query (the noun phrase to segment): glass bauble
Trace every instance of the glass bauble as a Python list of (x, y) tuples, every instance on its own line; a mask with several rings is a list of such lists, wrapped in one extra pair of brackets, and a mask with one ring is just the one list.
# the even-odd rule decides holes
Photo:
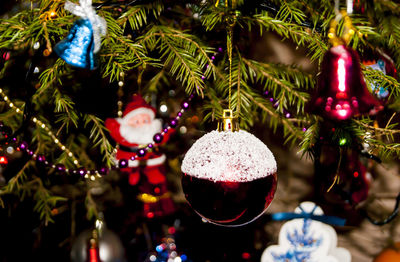
[(224, 226), (238, 226), (248, 224), (263, 214), (273, 199), (277, 187), (276, 162), (273, 155), (266, 145), (253, 135), (245, 131), (231, 132), (224, 132), (212, 131), (199, 139), (189, 150), (185, 156), (182, 165), (183, 175), (182, 184), (186, 199), (193, 209), (205, 220), (211, 223)]
[[(126, 262), (125, 253), (122, 242), (116, 234), (104, 227), (99, 235), (98, 242), (98, 249), (100, 260), (102, 262)], [(90, 244), (90, 240), (92, 236), (92, 230), (86, 230), (79, 235), (75, 240), (72, 246), (71, 253), (71, 262), (90, 262), (89, 254)]]

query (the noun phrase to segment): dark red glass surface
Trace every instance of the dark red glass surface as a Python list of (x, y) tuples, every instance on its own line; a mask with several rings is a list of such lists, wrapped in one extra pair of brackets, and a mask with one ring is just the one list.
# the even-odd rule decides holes
[(229, 226), (239, 226), (251, 222), (261, 215), (267, 208), (270, 204), (275, 194), (277, 183), (277, 178), (276, 174), (267, 176), (263, 178), (254, 180), (249, 182), (216, 182), (205, 179), (200, 179), (184, 174), (182, 178), (182, 185), (185, 196), (190, 205), (198, 214), (209, 222), (220, 225)]

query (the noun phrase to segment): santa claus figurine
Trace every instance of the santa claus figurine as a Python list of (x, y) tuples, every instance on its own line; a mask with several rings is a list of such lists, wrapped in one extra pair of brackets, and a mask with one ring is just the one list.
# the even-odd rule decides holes
[[(110, 119), (106, 119), (105, 124), (114, 140), (119, 144), (116, 155), (117, 162), (123, 159), (128, 163), (127, 167), (120, 169), (121, 173), (129, 173), (129, 183), (133, 186), (138, 185), (141, 192), (138, 197), (144, 204), (144, 215), (149, 218), (171, 214), (174, 210), (174, 205), (167, 189), (167, 184), (164, 163), (167, 157), (153, 147), (151, 151), (142, 149), (153, 142), (159, 145), (166, 142), (174, 129), (169, 129), (167, 133), (161, 136), (162, 128), (162, 124), (161, 120), (155, 118), (156, 109), (148, 104), (140, 95), (134, 95), (131, 102), (126, 105), (122, 118)], [(135, 159), (131, 160), (134, 155)]]

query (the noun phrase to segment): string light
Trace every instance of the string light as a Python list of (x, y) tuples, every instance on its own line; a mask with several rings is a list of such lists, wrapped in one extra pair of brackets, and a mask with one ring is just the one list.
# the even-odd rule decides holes
[(123, 91), (124, 81), (123, 83), (124, 76), (124, 72), (120, 72), (120, 74), (119, 74), (121, 79), (118, 83), (118, 93), (117, 91), (118, 99), (117, 106), (118, 110), (117, 113), (118, 117), (122, 117), (123, 113), (122, 109), (123, 105), (122, 99), (123, 95)]
[[(107, 174), (109, 170), (107, 167), (103, 167), (98, 170), (86, 170), (85, 168), (81, 167), (77, 169), (68, 169), (62, 164), (51, 164), (42, 156), (38, 156), (29, 149), (26, 142), (22, 142), (16, 150), (24, 150), (36, 160), (60, 172), (72, 173), (73, 174), (78, 174), (87, 179), (94, 180), (102, 175)], [(142, 157), (155, 146), (162, 141), (164, 135), (169, 132), (170, 129), (176, 127), (179, 120), (185, 111), (189, 107), (189, 103), (195, 95), (191, 94), (187, 101), (185, 101), (180, 105), (182, 106), (176, 117), (170, 121), (168, 126), (164, 128), (162, 132), (155, 135), (152, 142), (145, 147), (140, 149), (135, 156), (132, 156), (129, 160), (133, 161), (138, 157)], [(74, 165), (78, 167), (81, 165), (78, 160), (70, 150), (63, 144), (59, 140), (45, 123), (35, 117), (30, 120), (40, 128), (44, 129), (51, 138), (55, 144), (71, 158)], [(123, 95), (124, 77), (124, 72), (120, 72), (119, 76), (121, 79), (118, 83), (118, 111), (117, 113), (118, 117), (122, 117), (123, 113), (122, 109), (123, 105), (121, 99)], [(14, 105), (4, 93), (3, 89), (0, 88), (0, 93), (3, 99), (8, 105), (11, 108), (19, 115), (23, 115), (23, 110)], [(57, 14), (53, 11), (49, 11), (43, 14), (45, 19), (54, 18)], [(121, 159), (116, 166), (116, 168), (121, 168), (126, 167), (127, 160)], [(33, 45), (34, 49), (39, 49), (41, 43), (37, 42)], [(211, 58), (211, 63), (216, 59), (217, 53), (215, 53)], [(222, 47), (219, 47), (217, 52), (222, 53), (223, 51)], [(44, 54), (45, 56), (51, 53), (47, 48), (48, 53)], [(16, 142), (16, 137), (12, 139)], [(206, 79), (203, 74), (203, 79)], [(209, 66), (207, 63), (207, 69)]]
[[(44, 129), (47, 133), (52, 139), (55, 144), (62, 150), (66, 152), (68, 156), (72, 158), (73, 162), (76, 166), (79, 166), (79, 162), (77, 159), (69, 149), (64, 146), (49, 128), (47, 125), (40, 120), (35, 117), (34, 116), (31, 120), (39, 127), (42, 129)], [(18, 114), (23, 115), (23, 113), (21, 109), (16, 106), (11, 102), (8, 102), (8, 106), (12, 109)], [(4, 92), (0, 87), (0, 93), (3, 98), (4, 101), (9, 101), (9, 99), (4, 93)]]
[[(32, 158), (45, 165), (57, 170), (57, 171), (62, 172), (77, 174), (87, 179), (94, 181), (95, 179), (107, 174), (109, 169), (105, 167), (100, 168), (100, 170), (87, 170), (83, 167), (76, 169), (68, 169), (62, 164), (52, 164), (47, 161), (43, 155), (38, 155), (29, 149), (26, 142), (21, 142), (19, 145), (18, 150), (22, 150), (27, 152)], [(181, 110), (178, 112), (176, 117), (170, 121), (169, 125), (165, 128), (164, 128), (162, 132), (155, 135), (152, 142), (145, 147), (140, 149), (137, 153), (137, 155), (131, 157), (130, 160), (134, 161), (137, 157), (141, 157), (145, 155), (147, 151), (151, 150), (158, 144), (162, 141), (164, 135), (169, 132), (170, 129), (177, 126), (179, 120), (183, 114), (189, 107), (189, 102), (193, 99), (194, 95), (193, 94), (189, 96), (188, 100), (183, 102), (181, 105)], [(52, 139), (55, 144), (71, 158), (75, 166), (79, 167), (80, 163), (71, 151), (64, 145), (60, 141), (52, 132), (47, 125), (40, 120), (34, 117), (30, 120), (39, 127), (45, 130)], [(128, 162), (127, 160), (121, 159), (115, 167), (118, 168), (124, 168)], [(19, 114), (23, 116), (23, 112), (11, 102), (7, 104)], [(3, 100), (7, 101), (9, 100), (7, 96), (5, 96), (4, 92), (0, 87), (0, 93), (3, 98)], [(16, 138), (12, 138), (14, 142), (17, 142)]]

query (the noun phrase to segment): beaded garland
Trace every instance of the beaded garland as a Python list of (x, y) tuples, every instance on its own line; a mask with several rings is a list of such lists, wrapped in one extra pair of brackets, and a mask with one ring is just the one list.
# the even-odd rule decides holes
[[(76, 174), (88, 179), (94, 180), (98, 177), (108, 174), (110, 168), (102, 167), (97, 170), (88, 170), (83, 167), (79, 167), (80, 165), (79, 161), (69, 149), (59, 141), (59, 140), (45, 123), (35, 117), (34, 116), (31, 120), (39, 127), (45, 130), (53, 140), (53, 141), (61, 150), (66, 152), (69, 157), (73, 159), (73, 163), (80, 168), (74, 169), (68, 169), (62, 164), (54, 164), (47, 161), (44, 155), (38, 155), (28, 148), (27, 142), (23, 141), (20, 143), (17, 149), (24, 151), (34, 159), (48, 167), (53, 168), (60, 172)], [(178, 124), (180, 119), (185, 111), (189, 108), (189, 103), (193, 98), (195, 94), (191, 94), (188, 99), (181, 104), (181, 109), (177, 114), (177, 116), (170, 121), (168, 126), (160, 133), (155, 134), (153, 138), (153, 142), (147, 145), (146, 147), (139, 149), (135, 156), (131, 156), (130, 160), (134, 161), (137, 157), (141, 157), (145, 156), (147, 152), (162, 142), (164, 136), (171, 128), (175, 128)], [(5, 95), (4, 91), (0, 87), (0, 95), (9, 107), (14, 110), (17, 114), (24, 115), (23, 111), (12, 103), (9, 98)], [(117, 166), (111, 168), (124, 168), (128, 166), (128, 159), (120, 159)], [(219, 53), (221, 54), (223, 51), (222, 47), (218, 47), (218, 52), (211, 57), (211, 60), (214, 61)], [(118, 100), (118, 116), (122, 116), (122, 102)], [(121, 90), (124, 83), (122, 80), (117, 83)], [(34, 49), (38, 49), (40, 45), (36, 42)], [(0, 121), (0, 129), (4, 129), (5, 127)], [(16, 142), (18, 141), (14, 136), (11, 141)], [(124, 75), (122, 72), (119, 76), (123, 79)], [(203, 74), (202, 79), (206, 78)], [(209, 67), (208, 63), (205, 67)]]
[[(109, 172), (109, 168), (103, 167), (97, 170), (88, 170), (84, 167), (80, 167), (76, 169), (68, 169), (62, 164), (56, 164), (48, 162), (43, 154), (36, 154), (28, 148), (27, 142), (23, 141), (19, 143), (15, 137), (9, 138), (10, 139), (18, 144), (17, 150), (24, 151), (39, 163), (51, 168), (55, 169), (59, 172), (74, 174), (77, 174), (88, 179), (94, 180), (98, 177), (105, 175)], [(137, 157), (141, 157), (145, 156), (147, 152), (156, 146), (162, 141), (165, 134), (169, 132), (170, 129), (176, 127), (183, 114), (189, 107), (189, 102), (193, 99), (194, 95), (192, 93), (187, 100), (181, 103), (181, 108), (176, 117), (171, 120), (166, 128), (160, 133), (155, 134), (153, 138), (153, 142), (149, 143), (146, 147), (139, 149), (136, 155), (132, 156), (130, 160), (134, 161)], [(32, 121), (42, 128), (46, 130), (53, 140), (62, 150), (67, 152), (69, 157), (72, 157), (75, 165), (79, 164), (78, 160), (74, 156), (72, 152), (64, 146), (43, 122), (34, 117)], [(23, 114), (22, 110), (15, 106), (3, 92), (3, 91), (0, 87), (0, 93), (4, 101), (8, 103), (9, 107), (15, 110), (16, 113)], [(128, 166), (128, 159), (120, 159), (117, 166), (111, 168), (123, 168)], [(5, 130), (7, 127), (0, 123), (0, 131), (5, 132), (5, 137), (10, 136)]]
[[(272, 96), (268, 90), (267, 90), (263, 92), (263, 94), (266, 98), (268, 101), (272, 103), (274, 108), (277, 108), (279, 106), (279, 102), (276, 101)], [(290, 112), (285, 109), (283, 109), (283, 115), (288, 119), (292, 118), (293, 116)], [(306, 132), (308, 128), (304, 127), (302, 129), (303, 132)]]

